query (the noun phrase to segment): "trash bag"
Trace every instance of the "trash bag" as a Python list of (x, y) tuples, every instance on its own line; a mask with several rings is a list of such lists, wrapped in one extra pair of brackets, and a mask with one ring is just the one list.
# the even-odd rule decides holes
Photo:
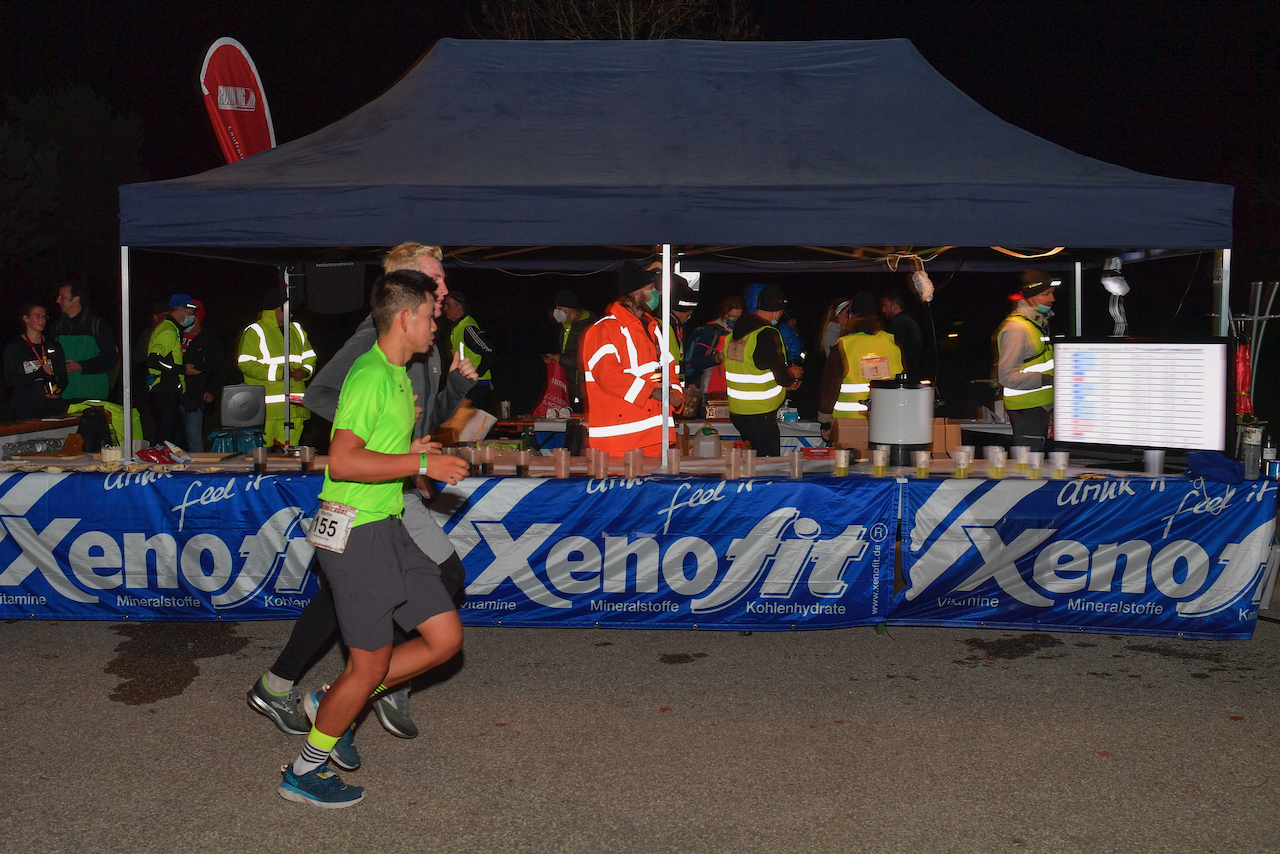
[(534, 409), (532, 414), (539, 418), (556, 417), (557, 412), (563, 409), (568, 410), (571, 406), (568, 389), (566, 372), (557, 359), (547, 363), (547, 384), (541, 402)]

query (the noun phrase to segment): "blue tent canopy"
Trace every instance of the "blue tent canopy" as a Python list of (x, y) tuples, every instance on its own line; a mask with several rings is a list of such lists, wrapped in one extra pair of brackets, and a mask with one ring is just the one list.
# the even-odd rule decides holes
[(763, 43), (684, 41), (584, 42), (468, 41), (445, 39), (383, 96), (321, 131), (240, 162), (184, 178), (121, 187), (121, 244), (157, 248), (381, 247), (412, 240), (451, 245), (536, 246), (681, 245), (834, 246), (1056, 246), (1131, 249), (1217, 249), (1231, 246), (1233, 190), (1230, 186), (1153, 177), (1079, 155), (997, 119), (938, 74), (908, 41)]

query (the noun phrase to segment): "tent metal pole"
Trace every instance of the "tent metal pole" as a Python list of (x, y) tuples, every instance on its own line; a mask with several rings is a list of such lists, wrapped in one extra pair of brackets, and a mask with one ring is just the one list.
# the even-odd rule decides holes
[(1082, 301), (1083, 279), (1083, 263), (1077, 260), (1073, 265), (1073, 285), (1071, 321), (1072, 333), (1075, 337), (1082, 337)]
[(290, 291), (290, 284), (287, 266), (281, 265), (278, 269), (283, 284), (284, 292), (283, 315), (284, 362), (283, 366), (284, 372), (284, 408), (285, 418), (284, 425), (286, 454), (292, 443), (291, 429), (292, 421), (292, 404), (289, 396), (291, 389), (291, 374), (290, 351), (291, 342)]
[(1230, 316), (1230, 283), (1231, 249), (1221, 249), (1216, 251), (1216, 259), (1213, 284), (1213, 335), (1217, 337), (1225, 337), (1229, 335)]
[(668, 439), (670, 428), (670, 386), (668, 380), (667, 366), (674, 357), (670, 350), (670, 326), (671, 314), (670, 309), (671, 287), (671, 244), (663, 244), (662, 257), (661, 310), (662, 314), (659, 369), (662, 379), (662, 418), (661, 461), (665, 470), (669, 456)]
[(133, 410), (132, 401), (131, 329), (129, 319), (130, 289), (130, 251), (128, 246), (121, 245), (121, 345), (119, 357), (121, 361), (120, 375), (122, 384), (123, 420), (122, 459), (131, 461), (133, 457), (132, 450), (132, 414)]

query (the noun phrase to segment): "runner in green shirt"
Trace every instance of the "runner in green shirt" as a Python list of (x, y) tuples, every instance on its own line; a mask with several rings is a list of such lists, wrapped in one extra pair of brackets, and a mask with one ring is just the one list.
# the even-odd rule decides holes
[[(419, 271), (407, 270), (386, 274), (375, 288), (373, 316), (378, 335), (376, 346), (355, 361), (341, 389), (319, 510), (308, 537), (316, 546), (321, 568), (332, 590), (340, 628), (349, 652), (346, 668), (329, 689), (307, 694), (302, 703), (313, 725), (301, 754), (291, 765), (283, 766), (279, 793), (287, 799), (327, 808), (349, 807), (363, 799), (363, 788), (345, 785), (327, 766), (330, 752), (370, 701), (397, 685), (448, 661), (462, 648), (462, 625), (436, 565), (416, 546), (401, 521), (403, 478), (421, 475), (455, 484), (469, 470), (462, 458), (446, 455), (427, 437), (412, 441), (416, 402), (404, 367), (415, 354), (426, 352), (434, 341), (434, 283)], [(419, 635), (393, 648), (393, 621), (407, 631), (416, 628)]]

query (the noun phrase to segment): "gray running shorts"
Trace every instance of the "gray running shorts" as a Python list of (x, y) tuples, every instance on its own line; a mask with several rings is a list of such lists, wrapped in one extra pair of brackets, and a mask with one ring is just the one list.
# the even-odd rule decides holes
[(434, 616), (456, 610), (441, 580), (440, 568), (418, 548), (398, 517), (390, 517), (352, 528), (345, 550), (341, 555), (324, 549), (316, 549), (322, 571), (332, 590), (342, 639), (350, 647), (371, 651), (387, 646), (393, 642), (393, 620), (407, 632)]

